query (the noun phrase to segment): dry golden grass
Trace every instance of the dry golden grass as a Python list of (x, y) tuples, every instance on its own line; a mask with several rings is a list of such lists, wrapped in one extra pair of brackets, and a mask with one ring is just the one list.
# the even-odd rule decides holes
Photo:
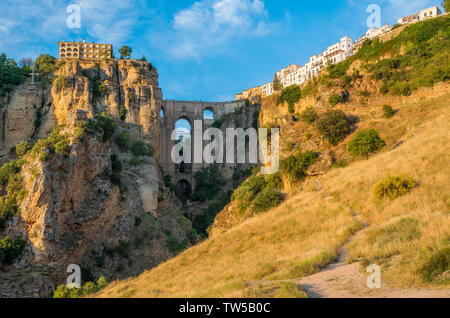
[[(370, 224), (370, 228), (363, 237), (352, 244), (350, 252), (352, 258), (367, 260), (384, 266), (384, 277), (391, 282), (406, 287), (424, 284), (416, 271), (426, 260), (429, 252), (443, 246), (450, 237), (450, 180), (450, 122), (449, 93), (443, 96), (397, 107), (399, 112), (391, 122), (377, 126), (383, 136), (399, 133), (392, 139), (405, 141), (398, 148), (386, 150), (367, 160), (354, 162), (346, 168), (332, 170), (325, 175), (307, 181), (291, 191), (287, 200), (278, 208), (249, 220), (186, 251), (177, 257), (136, 278), (113, 283), (98, 296), (105, 297), (270, 297), (291, 297), (292, 286), (255, 287), (254, 281), (298, 278), (312, 273), (335, 259), (339, 249), (351, 235), (361, 227), (352, 214), (352, 209), (361, 213)], [(388, 173), (410, 175), (419, 182), (419, 186), (409, 194), (395, 200), (377, 203), (374, 196), (374, 185)], [(318, 192), (318, 184), (323, 188)]]

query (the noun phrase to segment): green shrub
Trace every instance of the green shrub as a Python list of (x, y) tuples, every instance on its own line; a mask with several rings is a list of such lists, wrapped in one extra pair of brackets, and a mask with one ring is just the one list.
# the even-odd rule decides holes
[(345, 159), (341, 159), (334, 162), (332, 166), (335, 168), (344, 168), (348, 166), (349, 165), (349, 161)]
[(375, 194), (376, 198), (380, 200), (387, 199), (395, 199), (399, 197), (408, 193), (417, 186), (417, 182), (411, 177), (405, 176), (394, 176), (388, 175), (375, 186)]
[(166, 187), (167, 188), (173, 192), (175, 191), (175, 185), (173, 184), (171, 175), (167, 174), (163, 177), (164, 184)]
[(350, 130), (349, 122), (346, 117), (345, 113), (339, 110), (331, 110), (322, 115), (319, 119), (317, 124), (319, 132), (333, 145), (336, 145), (340, 142), (346, 137)]
[(20, 203), (26, 195), (26, 189), (22, 186), (20, 172), (23, 164), (23, 160), (15, 160), (3, 165), (0, 169), (0, 183), (4, 194), (0, 196), (0, 230), (3, 229), (6, 222), (10, 217), (17, 215), (18, 211), (18, 207)]
[(14, 261), (17, 258), (21, 255), (25, 247), (25, 240), (20, 237), (16, 237), (12, 239), (6, 235), (0, 242), (0, 264), (4, 264), (11, 265)]
[(390, 118), (394, 116), (395, 115), (395, 111), (392, 107), (388, 105), (384, 105), (383, 108), (383, 114), (384, 118)]
[(300, 100), (301, 96), (301, 92), (300, 87), (296, 85), (292, 85), (282, 90), (277, 102), (277, 105), (287, 102), (288, 103), (289, 111), (292, 115), (294, 112), (294, 105)]
[(139, 140), (135, 141), (133, 141), (131, 145), (130, 150), (133, 155), (137, 157), (142, 156), (147, 156), (151, 157), (154, 156), (154, 149), (152, 145), (151, 144), (147, 144)]
[(420, 273), (424, 281), (430, 283), (435, 283), (448, 284), (450, 281), (450, 277), (446, 276), (445, 278), (442, 274), (447, 273), (450, 271), (450, 247), (445, 247), (431, 254), (428, 260), (419, 270)]
[(94, 81), (94, 88), (93, 93), (94, 97), (102, 97), (108, 94), (109, 90), (104, 81), (99, 80), (101, 79), (97, 79), (95, 80)]
[(136, 166), (139, 165), (140, 161), (139, 158), (136, 157), (132, 157), (128, 162), (128, 164), (132, 166)]
[(65, 156), (63, 157), (68, 157), (70, 152), (69, 140), (68, 139), (64, 139), (64, 140), (59, 141), (54, 145), (54, 149), (56, 153)]
[(128, 110), (127, 110), (125, 106), (121, 106), (119, 110), (119, 115), (122, 121), (124, 121), (126, 118)]
[(116, 134), (114, 140), (122, 152), (125, 152), (129, 150), (131, 138), (129, 132), (125, 131), (121, 131), (120, 133)]
[(177, 238), (172, 235), (169, 235), (167, 238), (167, 246), (170, 252), (173, 253), (177, 253), (183, 250), (187, 247), (187, 242), (183, 241), (184, 242), (179, 242)]
[(310, 165), (311, 165), (317, 161), (318, 156), (315, 152), (309, 151), (304, 152), (306, 153), (299, 152), (295, 155), (290, 156), (281, 162), (281, 171), (287, 175), (293, 180), (298, 181), (303, 180), (306, 176), (306, 172)]
[(300, 118), (305, 122), (309, 124), (311, 124), (317, 120), (318, 118), (318, 116), (313, 107), (309, 107), (303, 111), (300, 115)]
[(98, 132), (103, 134), (103, 139), (105, 140), (109, 139), (114, 135), (115, 127), (114, 119), (110, 116), (105, 113), (101, 113), (103, 114), (97, 114), (95, 115), (93, 120), (89, 120), (88, 123), (88, 130)]
[(194, 218), (192, 225), (193, 229), (197, 232), (204, 237), (206, 237), (208, 229), (214, 222), (215, 218), (219, 212), (221, 212), (228, 203), (231, 196), (225, 194), (221, 194), (215, 199), (209, 202), (209, 205), (204, 213)]
[(385, 141), (379, 137), (378, 132), (374, 129), (370, 129), (368, 130), (363, 130), (358, 132), (348, 144), (348, 150), (355, 156), (368, 156), (378, 151), (386, 145)]
[(195, 189), (192, 195), (192, 199), (195, 201), (204, 202), (211, 199), (215, 197), (225, 183), (220, 172), (219, 168), (217, 164), (213, 164), (202, 169), (194, 174), (195, 184)]
[(347, 74), (346, 73), (351, 64), (349, 60), (345, 60), (345, 61), (336, 64), (332, 64), (328, 66), (328, 71), (331, 78), (340, 78)]
[(334, 93), (329, 97), (328, 101), (330, 105), (335, 106), (340, 103), (343, 103), (344, 101), (344, 99), (341, 94), (338, 94)]
[(87, 296), (98, 292), (106, 287), (107, 283), (106, 279), (104, 277), (100, 277), (97, 281), (97, 283), (92, 282), (88, 282), (84, 284), (81, 288), (69, 288), (68, 286), (62, 285), (58, 286), (56, 290), (53, 293), (53, 298), (79, 298)]
[(279, 190), (268, 187), (266, 188), (257, 195), (256, 196), (252, 203), (251, 209), (253, 213), (260, 213), (265, 212), (277, 206), (284, 200), (284, 196)]
[(112, 156), (111, 154), (112, 167), (112, 171), (115, 172), (120, 173), (122, 170), (122, 164), (117, 155), (113, 154)]
[(63, 76), (58, 76), (58, 77), (53, 79), (53, 84), (55, 88), (59, 91), (60, 91), (69, 86), (70, 86), (70, 83), (68, 79)]
[(120, 186), (121, 184), (121, 177), (120, 173), (116, 172), (112, 172), (110, 175), (110, 180), (113, 185)]
[(77, 143), (83, 140), (86, 136), (87, 126), (87, 122), (83, 121), (82, 122), (78, 122), (75, 126), (72, 137), (73, 137), (75, 143)]
[(30, 143), (26, 142), (23, 142), (16, 145), (15, 150), (16, 153), (19, 158), (21, 158), (25, 156), (31, 148), (31, 147)]

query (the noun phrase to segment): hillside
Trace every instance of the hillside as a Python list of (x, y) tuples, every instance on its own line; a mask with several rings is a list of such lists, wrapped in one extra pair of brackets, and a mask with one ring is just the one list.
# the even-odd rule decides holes
[[(319, 289), (326, 284), (325, 280), (337, 278), (311, 276), (309, 281), (305, 277), (318, 272), (330, 264), (334, 268), (345, 268), (345, 262), (354, 264), (342, 274), (361, 278), (366, 266), (377, 263), (382, 269), (383, 292), (372, 296), (400, 296), (421, 296), (419, 288), (437, 296), (449, 296), (448, 286), (450, 226), (449, 167), (450, 89), (449, 76), (450, 18), (446, 16), (395, 30), (395, 36), (365, 43), (360, 51), (347, 61), (324, 70), (318, 78), (301, 87), (289, 87), (280, 94), (263, 99), (259, 121), (262, 127), (280, 127), (282, 161), (280, 174), (268, 178), (254, 174), (234, 192), (231, 203), (217, 216), (211, 229), (209, 239), (141, 276), (111, 284), (98, 297), (300, 297), (321, 295), (347, 296), (356, 289), (351, 280), (342, 289), (348, 293), (338, 295)], [(352, 296), (371, 296), (367, 294), (357, 293)]]

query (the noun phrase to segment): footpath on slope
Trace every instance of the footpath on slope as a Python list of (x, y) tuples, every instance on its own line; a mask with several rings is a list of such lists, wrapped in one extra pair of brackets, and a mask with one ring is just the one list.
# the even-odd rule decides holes
[[(251, 283), (254, 284), (267, 285), (279, 282), (292, 282), (297, 284), (307, 293), (309, 298), (450, 298), (450, 290), (437, 290), (413, 288), (393, 288), (383, 281), (383, 277), (381, 272), (381, 288), (377, 289), (372, 289), (368, 287), (367, 279), (370, 274), (361, 270), (361, 262), (350, 264), (347, 263), (349, 255), (349, 245), (354, 241), (362, 237), (365, 231), (369, 228), (369, 224), (364, 221), (360, 214), (349, 207), (355, 218), (363, 225), (361, 229), (352, 236), (341, 248), (336, 262), (330, 264), (315, 274), (303, 278), (279, 281), (275, 281), (265, 280)], [(315, 180), (318, 192), (322, 192), (322, 186)], [(321, 196), (325, 199), (331, 198), (325, 193)]]

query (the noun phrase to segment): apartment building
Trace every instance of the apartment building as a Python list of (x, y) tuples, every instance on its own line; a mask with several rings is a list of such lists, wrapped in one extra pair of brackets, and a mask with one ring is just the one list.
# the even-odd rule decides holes
[(362, 45), (365, 41), (369, 39), (372, 40), (382, 35), (391, 31), (392, 30), (392, 26), (388, 24), (386, 24), (380, 28), (371, 28), (361, 37), (356, 40), (353, 44), (353, 48), (354, 52), (358, 50)]
[(113, 52), (113, 48), (112, 44), (107, 44), (87, 43), (84, 39), (83, 42), (59, 42), (59, 59), (89, 59), (98, 60), (106, 58), (111, 57)]
[(255, 98), (256, 96), (260, 96), (263, 94), (262, 90), (262, 86), (258, 86), (258, 87), (251, 88), (243, 91), (242, 93), (238, 94), (235, 95), (235, 99), (238, 100), (243, 100), (247, 99), (251, 100)]
[(413, 23), (432, 18), (436, 17), (442, 14), (441, 10), (436, 6), (434, 6), (429, 8), (421, 10), (420, 12), (412, 15), (400, 18), (397, 22), (402, 25), (404, 24)]

